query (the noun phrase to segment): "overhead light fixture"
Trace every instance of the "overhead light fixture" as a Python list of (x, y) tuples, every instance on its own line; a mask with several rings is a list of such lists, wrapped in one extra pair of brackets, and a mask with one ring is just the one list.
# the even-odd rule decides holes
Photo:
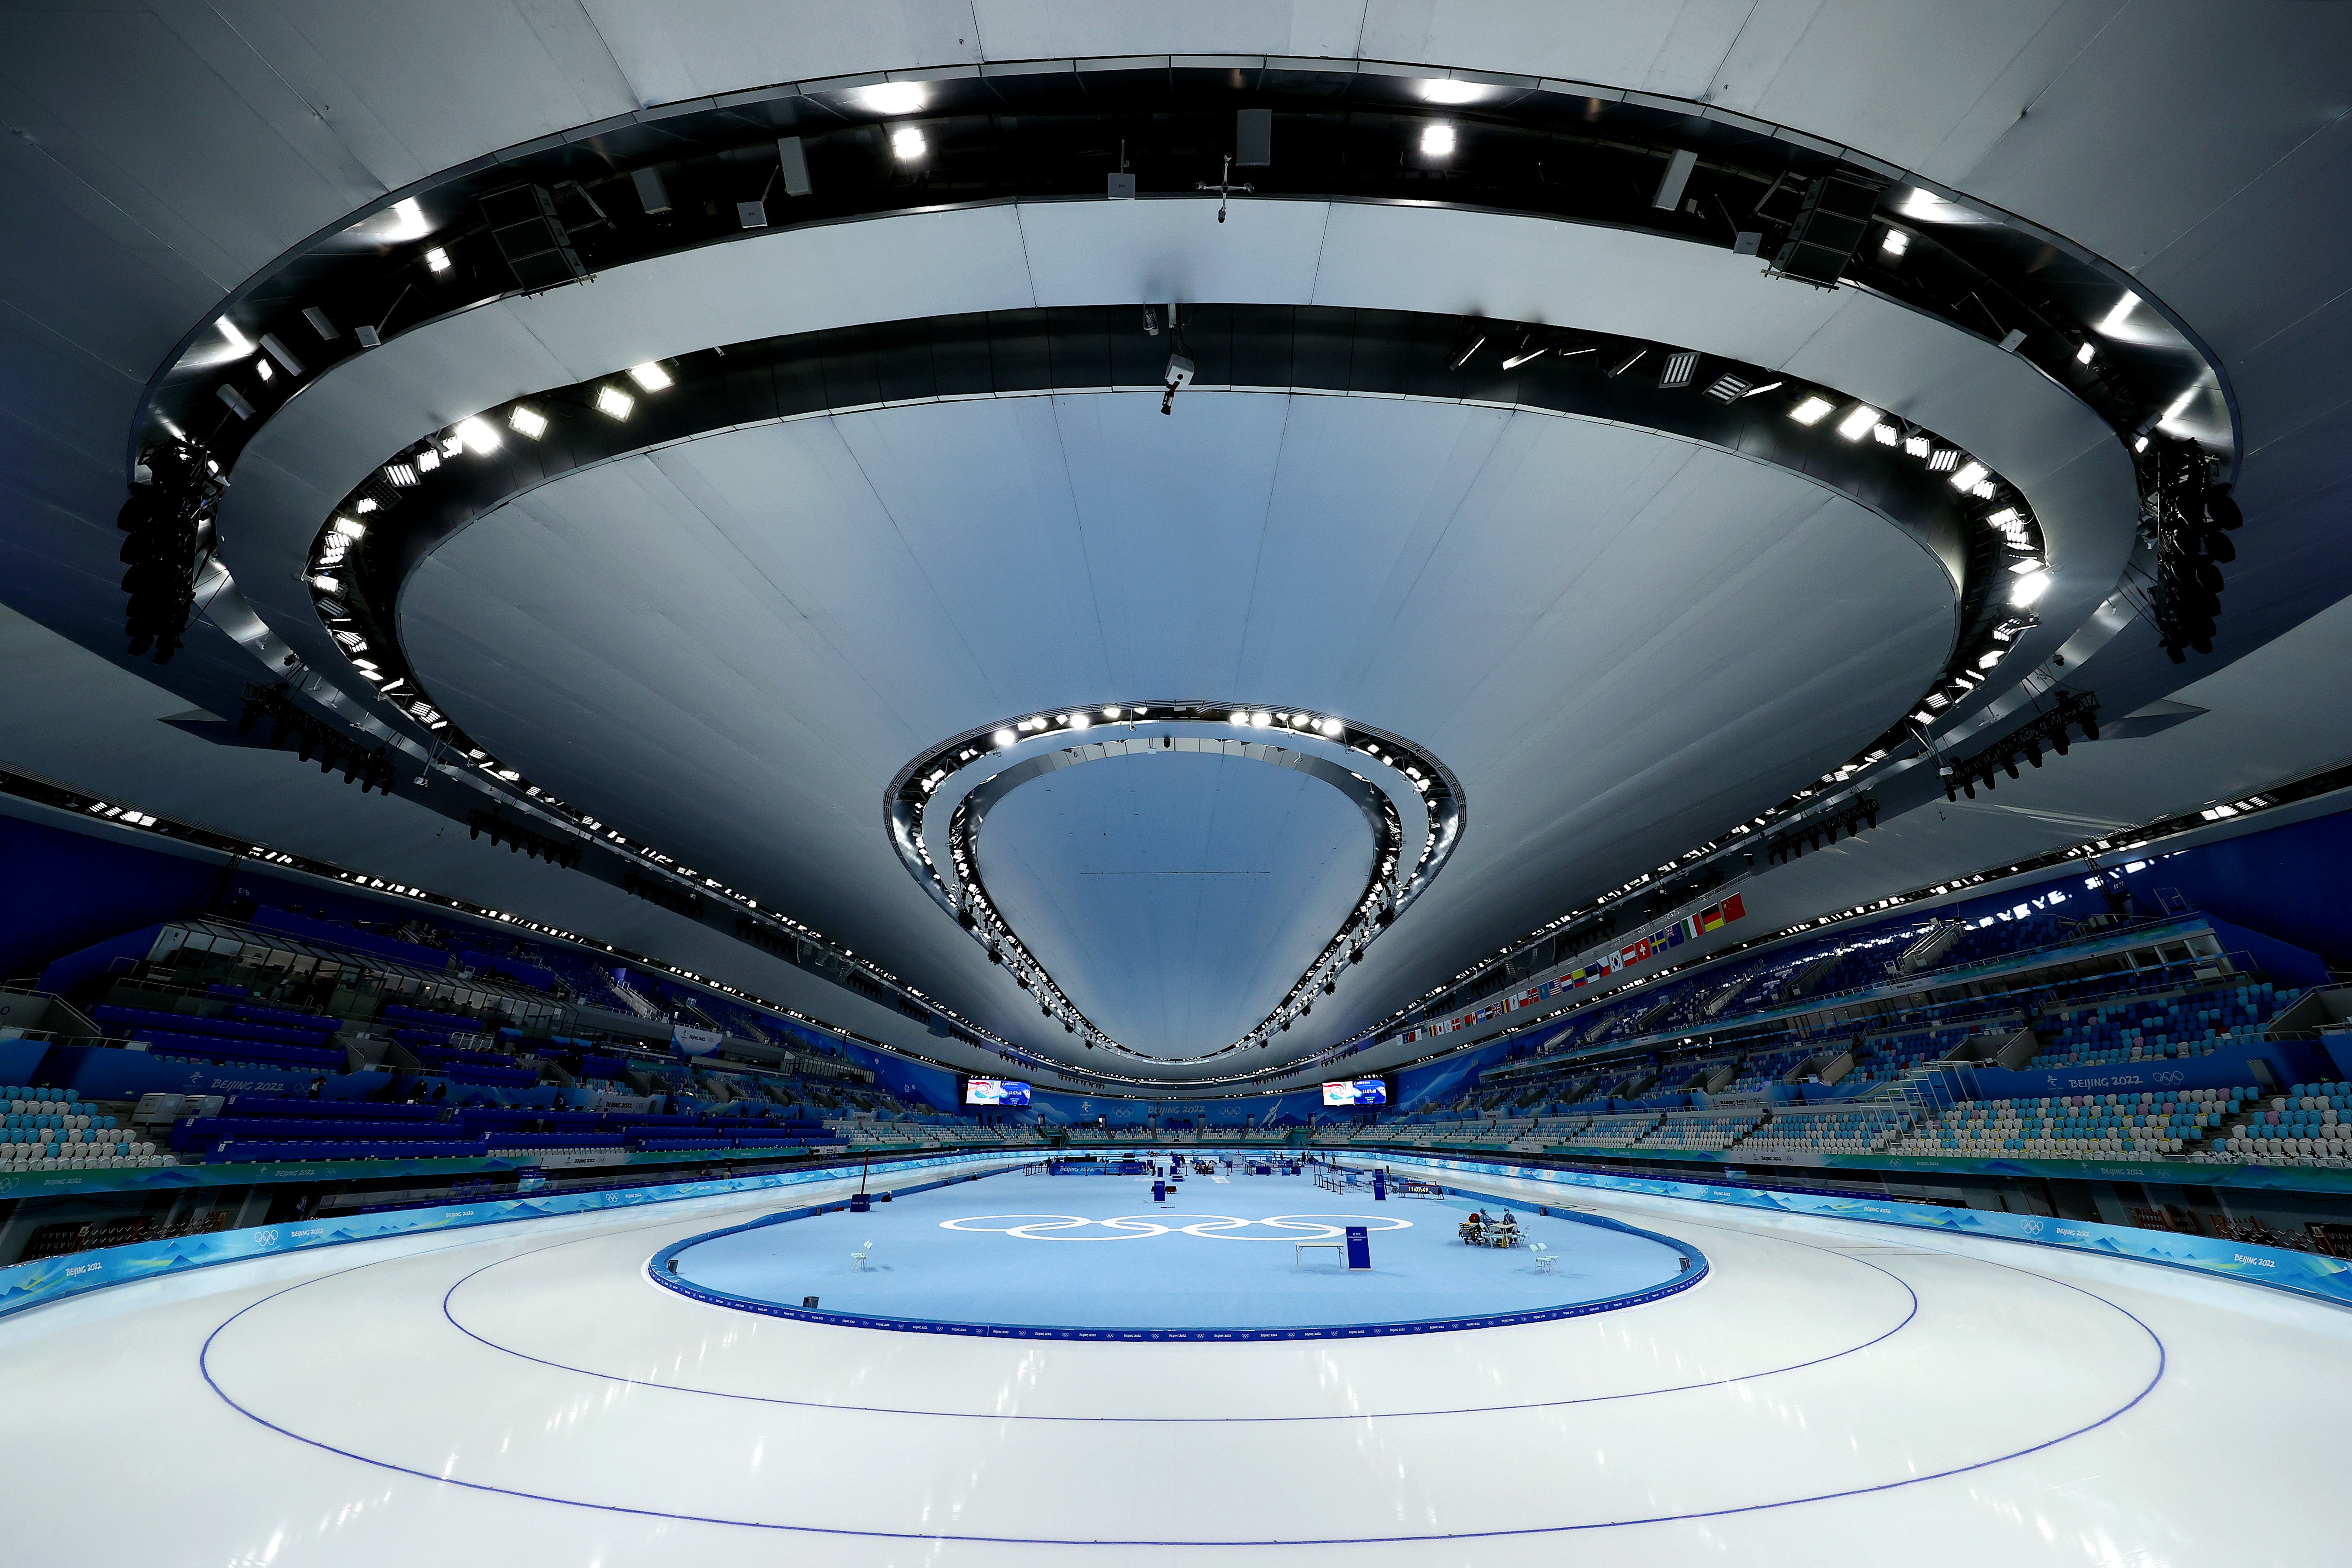
[(1333, 717), (1325, 717), (1318, 727), (1319, 732), (1328, 737), (1337, 737), (1342, 733), (1344, 727), (1340, 721)]
[(1958, 468), (1950, 476), (1949, 482), (1953, 488), (1964, 492), (1971, 491), (1974, 486), (1988, 476), (1989, 472), (1982, 465), (1971, 460)]
[(2038, 559), (2027, 558), (2012, 563), (2010, 569), (2012, 573), (2021, 574), (2042, 571), (2045, 564)]
[(1486, 97), (1487, 89), (1480, 84), (1448, 78), (1424, 79), (1418, 84), (1419, 92), (1423, 100), (1431, 103), (1453, 106), (1475, 102)]
[(441, 465), (441, 454), (436, 446), (429, 444), (415, 455), (414, 461), (418, 473), (427, 473), (436, 470)]
[(1916, 458), (1927, 458), (1933, 446), (1931, 441), (1926, 436), (1914, 436), (1906, 439), (1902, 445), (1906, 455)]
[(1089, 727), (1092, 721), (1088, 716), (1082, 711), (1069, 716), (1066, 722), (1074, 729), (1084, 729)]
[(1123, 710), (1118, 706), (1105, 706), (1102, 711), (1104, 717), (1108, 720), (1115, 720), (1119, 718)]
[(922, 84), (905, 81), (888, 81), (871, 85), (856, 89), (856, 96), (862, 106), (873, 112), (887, 115), (898, 115), (918, 112), (926, 105), (926, 95)]
[(548, 423), (545, 416), (527, 405), (518, 404), (510, 412), (509, 421), (509, 428), (528, 438), (537, 439), (544, 434)]
[(1880, 412), (1868, 404), (1856, 404), (1837, 425), (1837, 434), (1850, 442), (1857, 442), (1876, 424), (1880, 418)]
[(596, 407), (603, 413), (616, 420), (625, 420), (633, 410), (635, 399), (615, 386), (606, 385), (599, 389), (596, 399)]
[(1801, 425), (1810, 426), (1816, 425), (1832, 411), (1835, 405), (1828, 400), (1816, 395), (1808, 395), (1790, 411), (1790, 417)]
[(265, 357), (257, 360), (256, 367), (258, 377), (265, 384), (273, 380), (276, 372), (269, 360)]
[(2075, 358), (2079, 364), (2087, 365), (2093, 362), (2095, 356), (2095, 347), (2093, 343), (2086, 341), (2079, 348)]
[(1230, 715), (1230, 722), (1235, 726), (1245, 727), (1249, 724), (1250, 716), (1246, 710), (1236, 710)]
[(1272, 714), (1265, 709), (1251, 713), (1250, 721), (1252, 727), (1264, 728), (1270, 727), (1272, 720)]
[(1873, 428), (1873, 436), (1879, 444), (1890, 447), (1896, 446), (1899, 437), (1899, 433), (1895, 426), (1886, 423), (1879, 423)]
[(1453, 124), (1443, 122), (1435, 122), (1423, 127), (1419, 144), (1420, 151), (1424, 156), (1435, 158), (1451, 157), (1456, 149), (1456, 134)]
[(628, 368), (627, 374), (643, 391), (650, 392), (667, 389), (673, 382), (673, 378), (662, 364), (656, 361), (649, 361)]
[(914, 127), (903, 127), (892, 132), (891, 143), (894, 155), (901, 162), (914, 162), (922, 159), (928, 151), (926, 140), (921, 129)]
[(1883, 253), (1890, 258), (1900, 257), (1907, 252), (1909, 236), (1906, 231), (1889, 227), (1882, 236), (1881, 248)]
[(2130, 316), (2138, 300), (2137, 294), (2126, 292), (2115, 304), (2098, 324), (2096, 330), (2105, 335), (2113, 335), (2119, 331)]
[(396, 487), (412, 487), (419, 484), (418, 468), (412, 463), (395, 462), (385, 465), (383, 472), (387, 480)]
[(1660, 383), (1661, 389), (1675, 389), (1687, 386), (1694, 377), (1699, 356), (1695, 350), (1675, 350), (1669, 354), (1661, 371)]
[(361, 538), (366, 531), (365, 525), (351, 518), (337, 517), (331, 522), (331, 532), (338, 537), (354, 540)]
[(2051, 578), (2047, 570), (2032, 570), (2019, 577), (2012, 584), (2009, 602), (2015, 607), (2029, 607), (2042, 597), (2050, 585)]
[(498, 449), (501, 444), (501, 438), (494, 426), (478, 415), (463, 420), (455, 429), (455, 438), (464, 448), (478, 455), (487, 455)]
[(1013, 746), (1018, 738), (1014, 731), (1010, 728), (999, 728), (993, 733), (992, 741), (998, 747), (1007, 747)]
[(1541, 356), (1549, 351), (1549, 344), (1544, 344), (1529, 347), (1531, 340), (1523, 340), (1518, 351), (1502, 360), (1502, 368), (1506, 371), (1513, 370)]
[(1740, 400), (1757, 396), (1778, 389), (1786, 383), (1781, 381), (1773, 381), (1749, 389), (1738, 394)]
[(217, 320), (218, 330), (223, 339), (236, 356), (242, 357), (254, 352), (255, 345), (228, 318), (223, 317)]
[(1460, 371), (1485, 343), (1486, 340), (1483, 335), (1472, 340), (1453, 361), (1452, 369)]
[(445, 248), (436, 246), (428, 249), (425, 256), (425, 262), (429, 270), (436, 276), (449, 272), (452, 263)]

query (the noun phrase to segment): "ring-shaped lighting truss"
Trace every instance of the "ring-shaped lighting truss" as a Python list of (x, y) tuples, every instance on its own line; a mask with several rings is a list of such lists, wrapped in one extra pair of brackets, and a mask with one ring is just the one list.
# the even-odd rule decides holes
[[(1501, 213), (1645, 232), (1766, 259), (1801, 283), (1786, 253), (1809, 238), (1804, 212), (1832, 181), (1877, 191), (1861, 236), (1833, 281), (1877, 294), (2015, 353), (2131, 440), (2156, 427), (2194, 438), (2228, 475), (2238, 449), (2236, 401), (2220, 363), (2179, 318), (2116, 267), (2068, 240), (1856, 151), (1717, 110), (1585, 84), (1375, 62), (1171, 57), (1159, 60), (1056, 60), (800, 82), (645, 110), (480, 159), (396, 192), (290, 249), (190, 330), (152, 378), (129, 434), (131, 451), (195, 430), (225, 469), (278, 408), (337, 363), (384, 340), (489, 300), (560, 285), (604, 267), (865, 217), (1002, 203), (1096, 200), (1110, 131), (1143, 198), (1223, 203), (1237, 193), (1205, 188), (1234, 137), (1235, 110), (1271, 109), (1277, 152), (1244, 200), (1319, 199)], [(357, 733), (362, 743), (415, 756), (515, 810), (637, 858), (658, 876), (676, 863), (562, 807), (474, 747), (444, 755), (446, 720), (353, 695), (401, 685), (340, 626), (336, 642), (360, 660), (331, 682), (301, 669), (230, 582), (207, 580), (207, 601), (230, 634), (296, 674), (297, 696)], [(515, 266), (521, 250), (481, 202), (502, 192), (530, 196), (567, 277)], [(1984, 679), (1963, 648), (1923, 712), (1963, 697)], [(790, 164), (789, 136), (814, 173), (808, 194), (768, 197)], [(1434, 120), (1456, 128), (1457, 152), (1439, 160), (1412, 156)], [(1654, 200), (1681, 152), (1695, 154), (1682, 205)], [(920, 159), (869, 157), (910, 124), (924, 134)], [(1484, 345), (1513, 360), (1555, 323), (1475, 323), (1523, 330), (1517, 342)], [(759, 224), (724, 197), (761, 198)], [(758, 193), (732, 189), (764, 170)]]
[[(2233, 465), (2240, 446), (2236, 399), (2221, 365), (2182, 319), (2125, 271), (2062, 236), (1849, 147), (1710, 106), (1594, 84), (1377, 61), (1234, 56), (1024, 61), (791, 82), (645, 110), (482, 157), (395, 191), (293, 246), (189, 330), (151, 378), (129, 434), (130, 455), (171, 430), (203, 433), (226, 467), (257, 424), (316, 375), (378, 341), (492, 298), (562, 286), (617, 265), (808, 225), (1001, 201), (1103, 200), (1122, 171), (1140, 200), (1318, 199), (1455, 207), (1643, 231), (1760, 258), (1801, 283), (1822, 281), (1799, 253), (1819, 253), (1828, 228), (1811, 215), (1838, 191), (1863, 204), (1831, 276), (2011, 349), (2130, 438), (2161, 423)], [(1233, 168), (1241, 110), (1271, 113), (1270, 162)], [(1426, 151), (1433, 125), (1452, 131), (1450, 152)], [(247, 370), (287, 347), (274, 375)], [(904, 157), (898, 133), (912, 131), (922, 151)], [(223, 413), (231, 392), (249, 412)]]
[[(1958, 587), (1954, 638), (1944, 671), (1911, 706), (1928, 713), (1964, 698), (2035, 623), (2006, 602), (2013, 565), (2047, 561), (2029, 501), (2004, 479), (1935, 434), (1814, 382), (1777, 378), (1759, 367), (1650, 341), (1528, 323), (1311, 306), (1192, 306), (1177, 329), (1148, 329), (1144, 305), (999, 312), (832, 329), (724, 346), (618, 375), (543, 391), (481, 413), (394, 454), (341, 501), (312, 539), (308, 576), (320, 622), (349, 663), (344, 687), (373, 691), (375, 702), (357, 705), (373, 736), (466, 774), (520, 810), (630, 860), (639, 878), (678, 880), (698, 899), (732, 890), (555, 798), (457, 727), (423, 687), (403, 648), (397, 612), (400, 591), (426, 556), (478, 517), (562, 476), (720, 430), (830, 413), (961, 397), (1160, 391), (1167, 354), (1180, 343), (1199, 367), (1193, 389), (1412, 398), (1524, 410), (1642, 427), (1800, 473), (1900, 526), (1941, 561)], [(1845, 765), (1864, 768), (1899, 742), (1906, 717)], [(603, 395), (624, 388), (631, 406), (615, 415)], [(1768, 810), (1767, 818), (1805, 802), (1801, 793)]]
[[(1306, 1014), (1394, 918), (1425, 891), (1458, 844), (1467, 806), (1458, 778), (1435, 757), (1402, 737), (1321, 712), (1189, 699), (1097, 705), (1012, 717), (971, 728), (922, 752), (897, 773), (885, 797), (886, 828), (901, 862), (932, 898), (1039, 999), (1043, 1015), (1061, 1021), (1085, 1050), (1101, 1046), (1139, 1061), (1194, 1064), (1267, 1043)], [(1152, 1056), (1114, 1040), (1085, 1017), (1019, 937), (987, 892), (979, 869), (977, 840), (989, 809), (1018, 787), (1056, 770), (1120, 757), (1177, 751), (1234, 756), (1297, 770), (1333, 786), (1358, 806), (1373, 835), (1373, 869), (1345, 921), (1268, 1014), (1240, 1038), (1213, 1051), (1178, 1058)], [(932, 852), (927, 819), (947, 805), (946, 864)]]

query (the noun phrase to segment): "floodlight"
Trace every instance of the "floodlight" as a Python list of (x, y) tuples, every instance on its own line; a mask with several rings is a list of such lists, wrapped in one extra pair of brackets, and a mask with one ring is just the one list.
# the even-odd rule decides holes
[(1981, 465), (1970, 459), (1952, 474), (1949, 482), (1954, 489), (1965, 492), (1971, 491), (1975, 486), (1988, 476), (1989, 471)]
[(436, 276), (449, 272), (452, 263), (445, 248), (436, 246), (427, 249), (425, 257), (425, 262), (430, 271)]
[(857, 89), (856, 96), (863, 107), (877, 114), (898, 115), (918, 112), (925, 106), (926, 97), (922, 85), (915, 82), (891, 81), (871, 85)]
[(542, 435), (548, 426), (546, 417), (527, 405), (518, 404), (510, 412), (509, 422), (510, 428), (528, 438), (536, 439)]
[(1833, 410), (1834, 404), (1828, 400), (1816, 395), (1808, 395), (1791, 410), (1790, 417), (1801, 425), (1810, 426), (1817, 424)]
[(1876, 424), (1880, 418), (1879, 411), (1866, 404), (1856, 404), (1836, 426), (1838, 434), (1850, 442), (1858, 441)]
[(1477, 101), (1486, 96), (1487, 89), (1478, 84), (1453, 79), (1429, 79), (1418, 83), (1419, 95), (1427, 102), (1447, 105), (1460, 105)]
[(1257, 710), (1250, 716), (1251, 727), (1263, 728), (1270, 727), (1272, 720), (1272, 713), (1263, 710)]
[(229, 319), (224, 316), (216, 323), (222, 337), (236, 355), (240, 357), (253, 353), (255, 344)]
[(596, 407), (603, 413), (616, 420), (625, 420), (633, 410), (635, 399), (615, 386), (606, 385), (599, 389), (596, 399)]
[(331, 524), (332, 534), (356, 541), (365, 534), (365, 525), (352, 519), (336, 517)]
[(1113, 705), (1105, 706), (1102, 711), (1104, 718), (1116, 721), (1120, 716), (1123, 710), (1118, 706)]
[(2012, 606), (2029, 607), (2040, 599), (2050, 585), (2050, 574), (2045, 570), (2034, 570), (2019, 577), (2011, 586), (2010, 601)]
[(643, 391), (650, 392), (664, 390), (672, 385), (672, 377), (663, 365), (656, 361), (648, 361), (629, 368), (627, 374)]
[(498, 449), (502, 440), (495, 428), (478, 415), (463, 420), (455, 429), (455, 438), (466, 449), (478, 455), (486, 455)]
[(1927, 458), (1930, 454), (1932, 444), (1928, 438), (1924, 436), (1915, 436), (1905, 439), (1903, 448), (1906, 455), (1916, 458)]
[(2086, 341), (2079, 349), (2076, 355), (2077, 363), (2086, 365), (2090, 364), (2095, 357), (2095, 346)]
[(1882, 252), (1890, 258), (1898, 258), (1906, 253), (1910, 236), (1904, 231), (1891, 227), (1886, 230), (1882, 237)]
[(260, 358), (256, 361), (256, 368), (259, 378), (265, 384), (275, 379), (275, 370), (268, 358)]
[(1325, 717), (1318, 727), (1322, 734), (1328, 737), (1336, 737), (1341, 734), (1344, 727), (1338, 718)]
[(1018, 738), (1014, 731), (1009, 728), (999, 728), (993, 733), (992, 741), (999, 747), (1012, 747)]
[(1236, 710), (1230, 715), (1230, 721), (1233, 725), (1244, 727), (1247, 726), (1249, 722), (1249, 714), (1244, 710)]
[(1437, 158), (1450, 157), (1455, 152), (1456, 137), (1454, 129), (1450, 123), (1439, 122), (1424, 126), (1420, 140), (1420, 151), (1423, 155)]
[(890, 139), (894, 154), (900, 162), (913, 162), (921, 159), (927, 152), (927, 143), (922, 130), (912, 127), (905, 127), (894, 131)]
[(1090, 727), (1091, 719), (1083, 711), (1069, 716), (1066, 721), (1073, 729), (1084, 729)]
[(1875, 441), (1880, 444), (1890, 447), (1896, 445), (1899, 438), (1899, 433), (1895, 425), (1885, 423), (1879, 423), (1874, 427), (1872, 434)]

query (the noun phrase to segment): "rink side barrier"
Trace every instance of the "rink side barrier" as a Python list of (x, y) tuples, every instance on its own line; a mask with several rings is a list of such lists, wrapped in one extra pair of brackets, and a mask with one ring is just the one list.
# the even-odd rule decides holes
[[(787, 1302), (721, 1291), (680, 1278), (677, 1260), (686, 1251), (703, 1243), (809, 1217), (819, 1210), (803, 1207), (669, 1242), (646, 1261), (646, 1275), (655, 1285), (707, 1304), (772, 1317), (828, 1325), (940, 1335), (1109, 1343), (1242, 1343), (1387, 1337), (1510, 1326), (1585, 1316), (1650, 1303), (1696, 1287), (1712, 1268), (1706, 1254), (1689, 1241), (1597, 1215), (1570, 1214), (1560, 1218), (1635, 1236), (1685, 1256), (1683, 1272), (1657, 1284), (1619, 1294), (1559, 1305), (1450, 1318), (1271, 1327), (1087, 1327), (888, 1316), (790, 1306)], [(1184, 1155), (1234, 1152), (1185, 1145)]]
[[(855, 1163), (655, 1186), (448, 1204), (370, 1215), (256, 1227), (95, 1249), (0, 1268), (0, 1316), (104, 1287), (181, 1273), (191, 1269), (362, 1240), (442, 1231), (568, 1214), (636, 1207), (696, 1198), (792, 1187), (858, 1176), (862, 1166)], [(891, 1192), (910, 1190), (899, 1175), (946, 1166), (984, 1165), (994, 1170), (1037, 1163), (1034, 1152), (1017, 1155), (972, 1153), (900, 1159), (871, 1170)]]
[(1854, 1220), (1985, 1237), (2152, 1263), (2278, 1289), (2340, 1306), (2352, 1307), (2352, 1261), (2284, 1249), (2093, 1222), (1875, 1199), (1695, 1183), (1431, 1156), (1360, 1155), (1352, 1157), (1385, 1166), (1444, 1172), (1456, 1177), (1497, 1177), (1579, 1188), (1641, 1194), (1800, 1215)]

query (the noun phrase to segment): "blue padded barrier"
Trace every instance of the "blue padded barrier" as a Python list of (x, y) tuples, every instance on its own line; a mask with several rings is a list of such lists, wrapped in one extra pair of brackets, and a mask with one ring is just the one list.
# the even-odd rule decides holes
[(344, 1071), (349, 1060), (344, 1051), (281, 1045), (142, 1027), (131, 1037), (148, 1043), (153, 1053), (191, 1057), (212, 1061), (246, 1061), (338, 1072)]
[(100, 1023), (121, 1026), (141, 1037), (148, 1028), (297, 1047), (318, 1049), (340, 1028), (340, 1020), (326, 1020), (328, 1027), (318, 1029), (299, 1029), (106, 1004), (91, 1009), (91, 1018)]

